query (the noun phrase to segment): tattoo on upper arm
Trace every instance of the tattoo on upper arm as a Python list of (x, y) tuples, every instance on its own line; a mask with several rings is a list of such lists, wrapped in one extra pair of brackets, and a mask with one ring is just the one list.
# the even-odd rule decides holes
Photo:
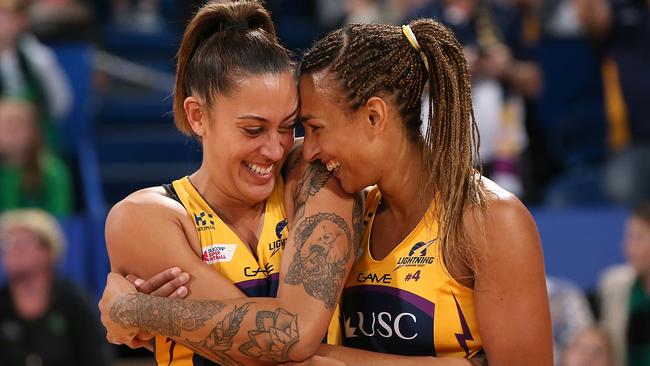
[(154, 297), (138, 293), (122, 295), (117, 298), (110, 311), (110, 318), (116, 323), (126, 327), (134, 327), (156, 333), (174, 337), (180, 336), (182, 331), (194, 331), (200, 328), (216, 314), (220, 312), (226, 305), (218, 301), (193, 301), (181, 302), (170, 299)]
[[(345, 279), (346, 267), (354, 248), (349, 227), (344, 219), (333, 213), (325, 213), (321, 212), (301, 220), (295, 230), (296, 252), (288, 269), (284, 282), (293, 285), (303, 285), (306, 292), (311, 296), (322, 301), (327, 309), (332, 309), (336, 306), (338, 295)], [(339, 241), (343, 241), (344, 252), (337, 255), (334, 249)]]
[(256, 315), (256, 329), (248, 332), (250, 340), (239, 347), (239, 351), (243, 354), (255, 359), (280, 362), (289, 360), (288, 355), (289, 350), (299, 341), (299, 333), (298, 328), (297, 315), (289, 312), (282, 308), (278, 308), (275, 312), (271, 311), (259, 311)]
[(306, 201), (311, 197), (315, 196), (326, 184), (332, 175), (321, 162), (313, 162), (308, 166), (300, 180), (297, 184), (293, 194), (294, 198), (294, 202), (296, 209), (295, 222), (298, 222), (304, 215)]

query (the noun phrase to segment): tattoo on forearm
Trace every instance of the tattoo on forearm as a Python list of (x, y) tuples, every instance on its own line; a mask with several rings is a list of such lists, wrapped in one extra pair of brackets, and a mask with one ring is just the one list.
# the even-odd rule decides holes
[(210, 358), (216, 361), (223, 366), (242, 365), (226, 353), (232, 348), (233, 342), (233, 337), (239, 332), (241, 324), (252, 303), (247, 303), (238, 307), (236, 305), (234, 310), (226, 315), (223, 320), (218, 323), (212, 330), (206, 339), (199, 342), (186, 339), (184, 343), (194, 350), (201, 354), (210, 355)]
[(200, 328), (216, 314), (220, 312), (225, 306), (222, 302), (214, 301), (175, 301), (171, 299), (148, 296), (139, 293), (122, 295), (117, 298), (110, 311), (110, 318), (116, 323), (123, 326), (139, 328), (150, 332), (173, 337), (179, 337), (182, 331), (194, 331)]
[(298, 183), (294, 191), (294, 201), (296, 209), (295, 222), (298, 222), (304, 215), (306, 201), (307, 201), (309, 197), (313, 197), (325, 186), (332, 175), (321, 162), (312, 162), (308, 166), (301, 179)]
[[(319, 213), (301, 220), (295, 231), (296, 252), (287, 272), (284, 282), (293, 285), (303, 285), (307, 294), (324, 302), (327, 309), (333, 309), (336, 305), (338, 294), (345, 280), (346, 268), (354, 248), (349, 227), (344, 219), (333, 213)], [(334, 249), (339, 241), (343, 241), (345, 249), (341, 255), (336, 255)]]
[(256, 329), (248, 332), (250, 340), (239, 347), (239, 351), (243, 354), (255, 359), (266, 361), (270, 361), (283, 362), (289, 360), (288, 353), (294, 344), (299, 341), (299, 335), (297, 319), (297, 315), (289, 312), (282, 308), (278, 308), (275, 312), (269, 311), (258, 311), (256, 317)]

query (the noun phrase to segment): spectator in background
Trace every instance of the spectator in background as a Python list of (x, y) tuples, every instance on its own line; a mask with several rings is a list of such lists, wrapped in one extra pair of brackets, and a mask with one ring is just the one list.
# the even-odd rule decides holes
[(98, 366), (108, 365), (105, 342), (99, 327), (98, 319), (80, 293), (69, 282), (55, 277), (55, 263), (65, 248), (65, 240), (60, 226), (52, 216), (41, 210), (18, 210), (4, 213), (0, 218), (0, 243), (2, 262), (8, 281), (8, 286), (0, 289), (0, 365), (7, 366), (38, 365), (57, 366), (89, 365)]
[(38, 114), (36, 105), (28, 101), (15, 98), (0, 98), (0, 211), (17, 208), (38, 207), (57, 215), (66, 215), (71, 212), (73, 205), (72, 191), (70, 174), (65, 164), (49, 151), (42, 142), (41, 131), (38, 125)]
[(53, 121), (61, 122), (65, 119), (72, 105), (72, 96), (70, 86), (52, 51), (37, 40), (34, 36), (27, 32), (28, 25), (27, 14), (27, 2), (23, 0), (0, 0), (0, 96), (25, 97), (35, 101), (42, 113), (40, 119), (46, 142), (52, 148), (57, 148), (55, 127)]
[(163, 20), (159, 12), (159, 0), (112, 0), (112, 5), (113, 19), (117, 26), (125, 30), (143, 33), (155, 33), (160, 31), (164, 25)]
[(612, 267), (606, 271), (599, 283), (598, 291), (601, 313), (601, 323), (611, 338), (617, 366), (650, 365), (650, 201), (646, 201), (635, 208), (626, 223), (624, 241), (624, 249), (628, 264)]
[(94, 33), (92, 30), (92, 13), (90, 7), (80, 0), (31, 0), (29, 9), (30, 29), (39, 39), (46, 42), (60, 41), (89, 40)]
[(582, 330), (576, 335), (561, 356), (562, 358), (561, 366), (613, 366), (614, 364), (611, 345), (608, 336), (602, 329), (591, 327)]
[(602, 42), (607, 55), (613, 59), (617, 67), (615, 71), (617, 75), (624, 102), (626, 123), (622, 145), (623, 149), (613, 156), (608, 163), (606, 181), (607, 192), (618, 202), (633, 204), (650, 199), (650, 124), (650, 1), (642, 0), (576, 0), (580, 19), (593, 38)]
[(572, 283), (558, 278), (551, 277), (547, 277), (547, 285), (551, 314), (553, 337), (554, 364), (558, 365), (566, 347), (574, 340), (575, 336), (584, 330), (593, 326), (594, 321), (588, 301), (582, 290)]

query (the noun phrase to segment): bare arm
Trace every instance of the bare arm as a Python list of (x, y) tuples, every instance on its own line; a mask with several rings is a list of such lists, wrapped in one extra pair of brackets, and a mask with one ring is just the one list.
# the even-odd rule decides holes
[[(354, 199), (342, 191), (337, 180), (329, 178), (329, 174), (320, 163), (316, 166), (300, 161), (299, 175), (305, 184), (287, 184), (297, 190), (312, 189), (308, 198), (294, 206), (296, 212), (283, 257), (280, 289), (277, 298), (255, 298), (221, 301), (203, 301), (156, 298), (141, 294), (118, 294), (132, 290), (131, 283), (118, 276), (110, 277), (101, 307), (110, 311), (103, 311), (103, 321), (123, 326), (126, 335), (140, 329), (150, 332), (165, 335), (191, 347), (203, 355), (223, 364), (238, 364), (229, 357), (242, 355), (253, 359), (271, 361), (302, 360), (311, 355), (317, 348), (326, 330), (352, 264), (356, 247), (354, 229), (355, 220), (353, 213)], [(296, 192), (295, 197), (301, 197), (302, 192)]]
[[(405, 356), (381, 353), (340, 346), (321, 345), (316, 354), (325, 357), (341, 361), (346, 365), (365, 366), (408, 366), (416, 364), (418, 365), (441, 366), (478, 366), (487, 365), (487, 361), (484, 357), (470, 358), (472, 359), (449, 357), (440, 358), (424, 356)], [(313, 362), (296, 363), (295, 366), (310, 365), (316, 366), (320, 364), (327, 365), (323, 362), (311, 361)]]
[(489, 199), (488, 206), (482, 223), (476, 220), (474, 215), (468, 214), (465, 219), (472, 242), (476, 243), (479, 251), (477, 272), (475, 278), (474, 296), (479, 329), (487, 357), (491, 365), (552, 365), (552, 342), (550, 314), (545, 278), (541, 244), (534, 221), (524, 206), (515, 197), (501, 190), (498, 197)]
[(183, 206), (179, 203), (165, 196), (163, 187), (148, 189), (134, 193), (116, 205), (109, 214), (106, 225), (106, 242), (112, 271), (123, 275), (133, 274), (141, 278), (149, 278), (171, 267), (177, 266), (190, 274), (189, 298), (211, 299), (238, 298), (246, 297), (231, 282), (202, 261), (200, 257), (198, 238)]

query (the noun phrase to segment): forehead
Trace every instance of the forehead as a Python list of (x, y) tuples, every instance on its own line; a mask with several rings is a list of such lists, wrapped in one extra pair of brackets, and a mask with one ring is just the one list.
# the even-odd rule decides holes
[(287, 72), (282, 73), (254, 75), (244, 75), (235, 79), (235, 90), (227, 95), (220, 95), (215, 98), (215, 108), (219, 111), (238, 113), (251, 113), (266, 117), (270, 119), (274, 117), (285, 117), (296, 109), (298, 101), (297, 86), (294, 78), (291, 73)]
[(318, 72), (305, 74), (301, 76), (300, 83), (300, 87), (301, 113), (309, 112), (319, 110), (328, 110), (334, 108), (339, 108), (342, 104), (341, 92), (338, 86), (338, 80), (330, 73), (323, 70)]

